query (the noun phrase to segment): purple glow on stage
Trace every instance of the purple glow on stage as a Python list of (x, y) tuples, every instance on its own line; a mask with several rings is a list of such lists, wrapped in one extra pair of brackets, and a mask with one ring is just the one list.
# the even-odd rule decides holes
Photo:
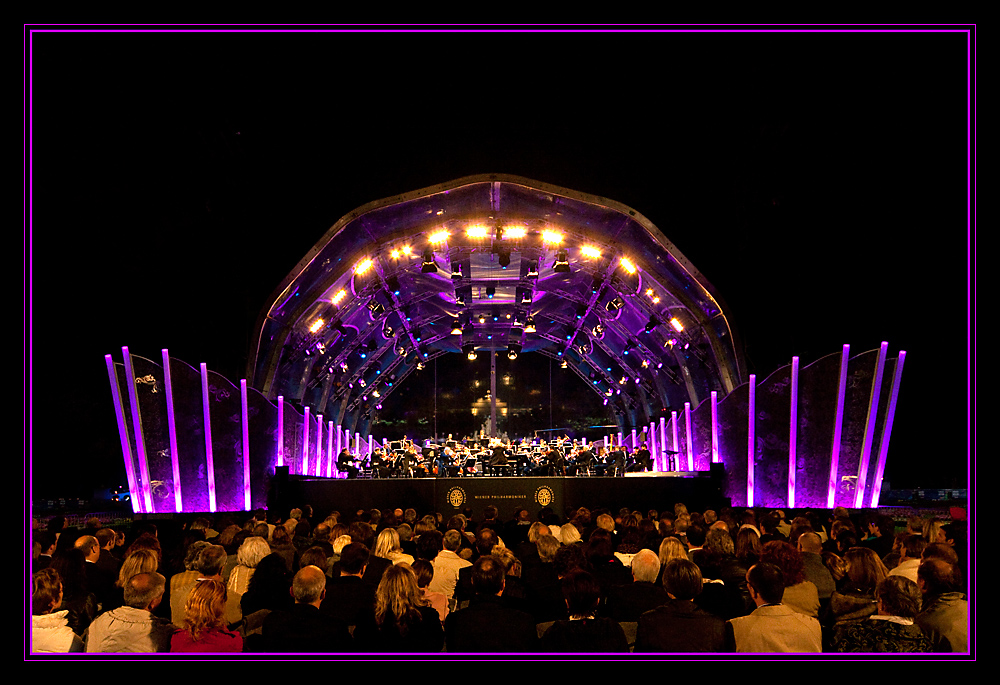
[(752, 373), (749, 377), (748, 420), (747, 471), (747, 507), (754, 507), (754, 468), (755, 446), (755, 395), (756, 375)]
[(903, 366), (905, 359), (906, 352), (900, 350), (894, 372), (889, 402), (886, 413), (880, 444), (879, 453), (873, 485), (871, 504), (871, 508), (877, 508), (879, 503), (883, 477), (889, 442), (899, 390)]
[(247, 384), (246, 379), (241, 379), (240, 383), (241, 397), (242, 423), (242, 452), (244, 489), (244, 508), (248, 511), (252, 508), (251, 503), (250, 475), (249, 432), (249, 428), (247, 390)]
[(692, 431), (691, 418), (691, 407), (690, 402), (684, 402), (684, 408), (686, 439), (687, 465), (687, 471), (694, 471), (694, 455)]
[(631, 434), (632, 440), (631, 451), (634, 453), (637, 447), (637, 432), (635, 428), (633, 428)]
[(277, 399), (278, 414), (277, 431), (277, 466), (284, 466), (284, 461), (283, 427), (284, 421), (284, 397), (279, 395)]
[(356, 431), (354, 435), (355, 439), (355, 447), (354, 452), (355, 456), (360, 455), (361, 449), (361, 437), (360, 432)]
[(374, 450), (373, 449), (373, 436), (369, 433), (368, 440), (368, 456), (370, 457)]
[(621, 431), (618, 434), (618, 443), (619, 447), (623, 446), (624, 444), (624, 435)]
[[(131, 445), (128, 436), (124, 412), (112, 356), (108, 354), (105, 358), (111, 386), (121, 445), (125, 463), (129, 492), (133, 494), (137, 493), (137, 486), (132, 457)], [(139, 513), (137, 497), (132, 496), (133, 511)], [(122, 349), (127, 352), (127, 348)]]
[(795, 508), (796, 459), (796, 448), (798, 421), (797, 417), (799, 360), (799, 356), (793, 356), (792, 360), (791, 381), (790, 422), (789, 439), (788, 508)]
[(139, 480), (138, 484), (142, 503), (142, 512), (153, 513), (149, 472), (145, 449), (145, 442), (141, 427), (141, 418), (139, 412), (136, 391), (136, 381), (131, 358), (127, 347), (122, 347), (124, 365), (129, 391), (129, 399), (132, 409), (133, 429), (136, 446), (136, 455), (139, 466)]
[(832, 443), (830, 472), (828, 485), (827, 508), (834, 508), (839, 464), (839, 458), (842, 436), (842, 427), (844, 410), (850, 346), (846, 344), (842, 346), (841, 364), (838, 385), (836, 416), (834, 422), (834, 434)]
[(165, 348), (160, 351), (164, 371), (168, 434), (170, 446), (174, 496), (175, 502), (175, 512), (183, 512), (182, 489), (174, 408), (173, 395), (173, 388), (171, 376), (171, 368), (168, 350)]
[(667, 454), (666, 456), (666, 418), (661, 416), (660, 419), (660, 442), (661, 450), (659, 455), (660, 459), (660, 471), (668, 471), (666, 463)]
[(211, 434), (210, 409), (209, 403), (210, 399), (207, 367), (206, 363), (200, 363), (200, 370), (202, 390), (203, 414), (204, 430), (206, 453), (206, 468), (208, 485), (209, 511), (214, 513), (217, 509), (215, 481), (214, 460)]
[(304, 408), (303, 435), (302, 450), (302, 461), (300, 474), (304, 475), (308, 475), (309, 450), (308, 452), (309, 440), (310, 408), (307, 404)]
[(711, 459), (712, 463), (719, 463), (718, 409), (718, 400), (716, 391), (712, 391), (710, 395), (711, 407)]
[(878, 408), (879, 398), (888, 346), (888, 342), (882, 342), (880, 348), (870, 395), (868, 412), (866, 422), (864, 438), (855, 495), (855, 508), (861, 508), (863, 504), (864, 494), (867, 483), (867, 478)]
[[(648, 427), (649, 441), (648, 448), (650, 451), (651, 455), (657, 455), (657, 441), (655, 431), (655, 423), (651, 422)], [(655, 459), (654, 461), (653, 471), (657, 471)]]
[[(341, 426), (337, 424), (336, 429), (336, 448), (335, 457), (338, 456), (342, 450), (343, 440), (343, 430)], [(334, 458), (333, 462), (334, 464), (334, 474), (336, 474), (336, 459)]]

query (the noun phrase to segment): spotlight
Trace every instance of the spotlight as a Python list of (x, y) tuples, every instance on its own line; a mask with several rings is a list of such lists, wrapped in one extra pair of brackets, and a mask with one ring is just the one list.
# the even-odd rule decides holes
[(435, 262), (433, 253), (429, 248), (423, 252), (423, 261), (421, 269), (421, 273), (437, 273), (438, 268)]
[(672, 328), (678, 333), (683, 332), (684, 328), (680, 321), (676, 317), (672, 317), (669, 321)]
[(460, 335), (464, 332), (463, 331), (462, 327), (460, 326), (458, 322), (456, 322), (456, 323), (451, 330), (451, 334), (454, 335)]
[(537, 278), (539, 274), (538, 275), (537, 263), (533, 262), (529, 264), (526, 275), (527, 278)]
[(471, 344), (467, 344), (462, 347), (463, 355), (464, 353), (471, 362), (477, 359), (477, 354), (475, 350), (475, 346)]
[(494, 299), (496, 290), (495, 287), (486, 287), (486, 293), (487, 299)]
[(585, 257), (592, 258), (600, 258), (601, 254), (600, 250), (598, 248), (591, 246), (585, 246), (581, 248), (581, 252)]
[(453, 280), (459, 280), (463, 277), (462, 270), (460, 262), (453, 262), (451, 268), (452, 268), (452, 272), (451, 276)]
[(568, 368), (568, 361), (564, 359), (561, 363), (561, 368), (565, 369)]
[(346, 292), (343, 288), (336, 293), (332, 299), (332, 303), (335, 305), (339, 305), (343, 301), (346, 296)]
[(636, 268), (633, 262), (628, 259), (623, 257), (620, 262), (621, 265), (630, 275), (636, 273)]
[(570, 273), (571, 269), (568, 262), (568, 255), (566, 250), (560, 250), (557, 255), (554, 265), (554, 272), (559, 273)]
[(594, 278), (592, 281), (591, 288), (593, 293), (598, 293), (603, 285), (603, 279), (598, 278)]
[(653, 315), (648, 322), (645, 327), (645, 332), (650, 333), (660, 322)]
[(362, 275), (368, 271), (371, 267), (374, 262), (370, 259), (365, 259), (357, 265), (355, 271), (355, 275)]
[(524, 329), (526, 333), (532, 333), (536, 332), (536, 329), (533, 318), (529, 316), (526, 320)]
[(585, 316), (587, 311), (585, 306), (581, 306), (583, 305), (577, 307), (576, 313), (576, 317), (577, 319), (581, 319)]
[(562, 234), (558, 232), (550, 230), (544, 230), (542, 236), (544, 242), (556, 245), (562, 242), (563, 238)]
[(628, 342), (627, 342), (623, 351), (623, 355), (628, 355), (630, 351), (634, 346), (634, 344), (630, 341)]
[(481, 325), (486, 323), (486, 317), (485, 313), (480, 313), (478, 316), (478, 321)]
[(386, 279), (386, 284), (391, 292), (396, 296), (400, 295), (401, 290), (398, 278), (396, 276), (392, 276)]
[(369, 310), (371, 311), (372, 315), (376, 316), (384, 312), (384, 306), (378, 301), (373, 299), (368, 305)]
[(501, 268), (506, 269), (509, 267), (511, 261), (510, 254), (508, 250), (500, 250), (498, 261)]
[(603, 339), (604, 334), (605, 330), (602, 324), (598, 324), (593, 327), (592, 332), (594, 336), (599, 339)]
[(620, 297), (618, 295), (606, 304), (606, 310), (610, 312), (614, 310), (616, 311), (621, 309), (624, 305), (624, 303)]
[(519, 353), (521, 349), (521, 345), (511, 344), (508, 347), (508, 359), (513, 360), (517, 358)]

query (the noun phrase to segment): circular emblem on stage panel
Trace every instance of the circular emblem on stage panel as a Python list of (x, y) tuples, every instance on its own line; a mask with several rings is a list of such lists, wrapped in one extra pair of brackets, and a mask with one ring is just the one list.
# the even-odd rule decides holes
[(461, 487), (455, 486), (448, 490), (446, 497), (447, 502), (453, 507), (458, 508), (465, 504), (466, 500), (466, 495), (464, 491)]
[(554, 501), (554, 493), (552, 489), (547, 486), (541, 486), (535, 490), (535, 499), (536, 503), (544, 507), (549, 506)]

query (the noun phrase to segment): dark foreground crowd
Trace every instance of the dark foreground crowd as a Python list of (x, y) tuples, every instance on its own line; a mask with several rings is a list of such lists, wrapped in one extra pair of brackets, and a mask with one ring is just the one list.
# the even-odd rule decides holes
[(680, 503), (671, 512), (593, 511), (583, 508), (563, 512), (517, 510), (506, 520), (491, 506), (478, 521), (468, 512), (445, 519), (438, 513), (419, 518), (415, 510), (335, 512), (318, 522), (309, 507), (293, 510), (286, 520), (271, 519), (261, 511), (244, 520), (233, 515), (132, 525), (128, 532), (102, 528), (96, 520), (83, 529), (63, 529), (59, 518), (33, 533), (31, 652), (373, 653), (588, 653), (621, 652), (673, 653), (968, 652), (966, 521), (915, 518), (897, 526), (890, 517), (854, 515), (843, 509), (786, 519), (783, 512), (754, 510), (690, 512)]

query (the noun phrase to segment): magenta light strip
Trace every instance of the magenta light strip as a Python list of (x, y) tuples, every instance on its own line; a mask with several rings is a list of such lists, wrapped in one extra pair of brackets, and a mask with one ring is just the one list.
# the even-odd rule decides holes
[(368, 440), (368, 457), (370, 457), (374, 450), (373, 445), (373, 436), (369, 433)]
[(885, 465), (896, 405), (906, 351), (900, 351), (894, 372), (889, 401), (884, 422), (872, 492), (871, 503), (871, 508), (878, 508)]
[[(136, 447), (136, 455), (139, 467), (139, 477), (138, 484), (142, 501), (142, 513), (154, 513), (152, 505), (150, 481), (144, 441), (141, 425), (141, 419), (136, 392), (136, 383), (130, 355), (126, 346), (122, 348), (133, 422), (133, 430)], [(135, 494), (133, 490), (133, 499), (135, 499)]]
[(686, 441), (687, 463), (687, 471), (694, 471), (694, 455), (691, 416), (691, 407), (690, 402), (684, 402)]
[(789, 438), (789, 461), (788, 484), (788, 508), (794, 508), (795, 504), (797, 445), (797, 416), (799, 360), (799, 356), (792, 356), (791, 383), (790, 421)]
[(112, 356), (108, 353), (105, 357), (112, 392), (122, 451), (126, 469), (126, 473), (133, 513), (139, 513), (139, 504), (137, 495), (137, 486), (130, 442), (128, 435), (127, 427), (115, 367)]
[(172, 387), (171, 366), (168, 350), (164, 348), (161, 352), (162, 365), (164, 370), (168, 433), (169, 438), (175, 506), (175, 512), (183, 512), (182, 487), (180, 469)]
[(354, 452), (355, 456), (360, 456), (361, 448), (361, 436), (359, 431), (355, 431), (354, 435), (355, 441), (355, 447)]
[(834, 431), (831, 452), (831, 463), (828, 486), (827, 508), (835, 508), (835, 500), (842, 434), (842, 427), (844, 410), (850, 346), (845, 344), (842, 348), (841, 364), (838, 387), (836, 414), (834, 422)]
[(660, 442), (661, 450), (659, 455), (660, 459), (660, 471), (664, 472), (669, 470), (666, 461), (668, 457), (666, 454), (666, 418), (661, 416), (660, 419)]
[(622, 432), (618, 432), (618, 446), (620, 447), (624, 446), (624, 436)]
[[(336, 429), (336, 454), (338, 457), (343, 448), (343, 430), (341, 426), (337, 424)], [(334, 459), (334, 466), (336, 463)]]
[(243, 470), (244, 510), (248, 512), (251, 508), (251, 495), (249, 441), (249, 419), (247, 389), (247, 380), (242, 378), (240, 382), (241, 398), (242, 423)]
[[(649, 441), (647, 447), (652, 455), (658, 455), (657, 446), (657, 441), (655, 431), (655, 423), (651, 422), (648, 427)], [(657, 471), (655, 459), (654, 461), (653, 471)]]
[[(679, 441), (677, 420), (678, 416), (676, 410), (671, 413), (671, 427), (672, 451), (679, 452)], [(675, 461), (673, 470), (679, 471), (679, 459), (676, 453), (673, 457)]]
[(215, 479), (210, 414), (208, 373), (206, 363), (200, 363), (200, 370), (202, 389), (204, 430), (206, 457), (206, 468), (208, 485), (209, 511), (214, 513), (217, 509)]
[(718, 400), (716, 391), (710, 392), (711, 412), (711, 457), (712, 463), (719, 463), (718, 418)]
[(747, 468), (747, 507), (754, 507), (754, 467), (755, 445), (755, 393), (756, 375), (752, 373), (749, 377), (748, 414), (748, 436), (747, 457), (748, 461)]
[(317, 417), (316, 452), (315, 476), (322, 476), (323, 446), (322, 434), (323, 424), (323, 417), (320, 413)]
[(278, 396), (277, 401), (278, 405), (277, 448), (277, 460), (276, 465), (280, 467), (284, 465), (283, 421), (284, 413), (284, 400), (283, 396)]
[(309, 431), (310, 409), (308, 405), (304, 409), (303, 429), (302, 456), (302, 460), (300, 473), (303, 475), (308, 475), (309, 450), (308, 451), (309, 437)]
[(631, 451), (634, 453), (637, 447), (637, 431), (634, 427), (631, 432), (632, 443), (631, 447)]
[(875, 375), (872, 385), (866, 422), (865, 432), (855, 494), (855, 508), (860, 508), (863, 504), (875, 427), (882, 380), (887, 353), (888, 343), (883, 341), (880, 346)]

